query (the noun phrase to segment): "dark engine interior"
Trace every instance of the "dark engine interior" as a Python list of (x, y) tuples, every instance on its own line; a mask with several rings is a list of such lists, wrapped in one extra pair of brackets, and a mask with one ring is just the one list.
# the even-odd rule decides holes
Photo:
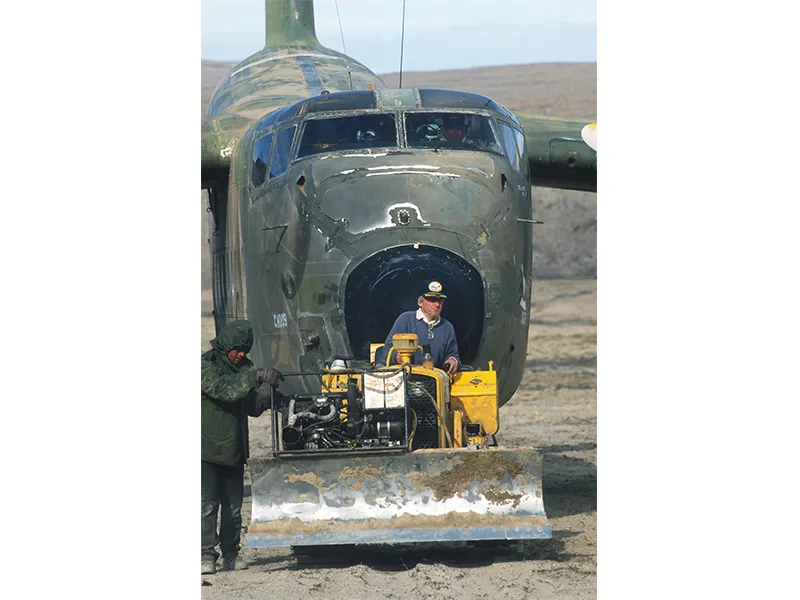
[[(273, 438), (277, 450), (284, 453), (335, 452), (339, 451), (350, 452), (367, 449), (405, 448), (410, 450), (439, 447), (438, 418), (435, 406), (437, 392), (435, 379), (421, 374), (406, 375), (404, 371), (385, 371), (373, 370), (369, 374), (373, 381), (365, 383), (366, 374), (350, 371), (347, 375), (347, 390), (327, 391), (317, 394), (276, 395), (274, 402), (273, 425), (275, 432), (280, 431), (280, 436)], [(390, 386), (401, 384), (405, 394), (400, 403), (396, 397), (391, 404), (381, 401), (380, 392), (373, 391), (371, 399), (366, 398), (366, 387), (376, 390), (374, 379), (387, 378), (401, 378)], [(290, 374), (287, 379), (298, 376)], [(345, 372), (339, 369), (340, 376)]]
[(434, 280), (440, 282), (447, 297), (441, 315), (453, 324), (456, 332), (460, 357), (463, 364), (469, 364), (475, 359), (483, 331), (484, 301), (483, 284), (479, 272), (462, 258), (442, 248), (420, 245), (417, 249), (412, 246), (401, 246), (381, 251), (365, 260), (352, 271), (348, 278), (345, 291), (345, 318), (352, 351), (356, 358), (369, 359), (369, 342), (384, 342), (395, 320), (402, 312), (417, 309), (417, 299), (427, 288), (428, 283)]

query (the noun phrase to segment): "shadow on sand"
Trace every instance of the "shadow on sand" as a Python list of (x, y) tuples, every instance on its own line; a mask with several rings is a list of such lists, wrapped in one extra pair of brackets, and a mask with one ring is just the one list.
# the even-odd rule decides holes
[[(475, 568), (499, 563), (544, 560), (567, 561), (576, 555), (563, 553), (564, 544), (563, 539), (576, 534), (568, 532), (554, 532), (553, 538), (548, 540), (497, 541), (473, 542), (454, 542), (382, 545), (345, 545), (292, 548), (293, 563), (283, 567), (288, 570), (344, 568), (362, 565), (377, 571), (397, 571), (410, 570), (421, 564), (437, 564), (457, 568)], [(279, 562), (270, 557), (255, 558), (250, 564), (265, 564)]]

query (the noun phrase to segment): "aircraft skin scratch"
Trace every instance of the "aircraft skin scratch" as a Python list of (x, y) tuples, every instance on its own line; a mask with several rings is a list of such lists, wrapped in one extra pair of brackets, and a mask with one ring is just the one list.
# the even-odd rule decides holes
[(387, 175), (408, 174), (416, 174), (430, 176), (428, 177), (434, 176), (443, 177), (458, 178), (461, 176), (456, 174), (450, 173), (440, 173), (427, 171), (408, 170), (404, 171), (397, 171), (381, 173), (369, 173), (365, 175), (366, 177), (383, 176)]
[(277, 55), (262, 59), (249, 64), (239, 69), (232, 72), (230, 76), (233, 77), (251, 68), (265, 63), (284, 59), (290, 56), (294, 58), (308, 57), (309, 58), (319, 58), (330, 59), (330, 55), (313, 53), (292, 53), (288, 52), (285, 54)]

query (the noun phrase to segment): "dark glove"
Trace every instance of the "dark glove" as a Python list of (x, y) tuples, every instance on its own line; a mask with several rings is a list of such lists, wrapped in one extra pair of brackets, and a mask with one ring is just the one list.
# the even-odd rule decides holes
[(284, 397), (277, 389), (273, 389), (271, 393), (265, 388), (258, 392), (257, 396), (258, 408), (262, 413), (267, 410), (270, 409), (280, 408), (282, 404), (282, 398)]
[(265, 368), (267, 369), (258, 370), (256, 376), (258, 383), (263, 384), (267, 384), (277, 389), (279, 382), (285, 379), (283, 375), (276, 368)]

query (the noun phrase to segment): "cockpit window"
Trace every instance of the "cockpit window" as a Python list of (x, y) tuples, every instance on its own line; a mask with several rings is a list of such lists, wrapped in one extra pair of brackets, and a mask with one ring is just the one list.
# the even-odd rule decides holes
[(503, 151), (497, 140), (489, 118), (481, 115), (472, 114), (437, 112), (413, 113), (409, 112), (405, 114), (406, 122), (406, 129), (409, 147), (426, 148), (442, 148), (483, 151), (503, 155)]
[(521, 155), (524, 155), (524, 149), (525, 145), (524, 140), (524, 134), (520, 131), (514, 127), (514, 134), (516, 139), (517, 145), (518, 151), (519, 149)]
[(521, 169), (521, 149), (518, 149), (513, 129), (501, 121), (499, 124), (506, 155), (513, 168), (519, 172)]
[(271, 178), (277, 177), (285, 173), (288, 168), (290, 152), (296, 126), (293, 126), (279, 130), (276, 136), (275, 144), (275, 148), (273, 153), (269, 176)]
[(525, 159), (525, 145), (524, 134), (520, 131), (514, 127), (513, 131), (517, 144), (517, 149), (519, 153), (522, 162), (520, 170), (524, 172), (526, 170)]
[(273, 134), (271, 133), (255, 141), (253, 152), (253, 161), (251, 171), (251, 180), (254, 186), (258, 187), (265, 182), (267, 173), (267, 166)]
[(325, 152), (383, 147), (393, 147), (397, 146), (396, 124), (394, 116), (389, 114), (361, 114), (363, 115), (307, 120), (301, 140), (297, 157), (299, 158)]

